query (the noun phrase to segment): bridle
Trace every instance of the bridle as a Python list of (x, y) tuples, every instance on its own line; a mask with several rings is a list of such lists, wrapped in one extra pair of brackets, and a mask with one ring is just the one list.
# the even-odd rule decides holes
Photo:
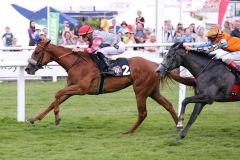
[(167, 66), (162, 63), (160, 63), (161, 65), (161, 67), (162, 65), (165, 70), (165, 72), (170, 72), (168, 67), (165, 67)]
[[(82, 58), (85, 62), (89, 63), (88, 62), (85, 57), (83, 57), (81, 53), (77, 53), (78, 57), (77, 58), (68, 68), (67, 70), (66, 68), (67, 72), (74, 66), (74, 65), (78, 63), (79, 59)], [(73, 51), (66, 53), (62, 55), (55, 59), (55, 61), (59, 61), (59, 63), (62, 63), (58, 60), (62, 59), (62, 58), (74, 53)]]
[[(47, 48), (49, 44), (48, 42), (45, 46), (43, 46), (40, 44), (37, 45), (42, 48), (43, 48), (43, 50), (37, 53), (39, 54), (37, 54), (38, 56), (37, 60), (29, 59), (28, 62), (34, 66), (35, 66), (39, 69), (40, 67), (41, 69), (43, 65), (44, 65), (46, 64), (41, 64), (41, 60), (42, 61)], [(68, 72), (74, 65), (78, 63), (79, 59), (82, 58), (85, 62), (89, 62), (80, 54), (78, 54), (77, 59), (66, 69), (67, 71)], [(69, 55), (75, 53), (71, 51), (72, 52), (68, 52), (54, 59), (54, 61), (59, 61), (57, 62), (61, 63), (59, 60)]]
[[(200, 73), (199, 71), (195, 77), (196, 80), (202, 72), (208, 67), (211, 62), (212, 62), (213, 58), (211, 58), (208, 62), (200, 71)], [(165, 70), (165, 72), (170, 72), (170, 70), (165, 64), (161, 63), (160, 63)], [(185, 52), (185, 54), (186, 54), (186, 53)]]
[(32, 65), (38, 68), (38, 69), (43, 68), (41, 67), (45, 64), (41, 64), (41, 62), (44, 56), (44, 54), (49, 43), (48, 43), (44, 46), (43, 46), (40, 44), (37, 45), (39, 46), (44, 49), (42, 50), (44, 51), (41, 51), (37, 53), (37, 58), (38, 56), (37, 60), (31, 59), (33, 58), (28, 59), (28, 62)]

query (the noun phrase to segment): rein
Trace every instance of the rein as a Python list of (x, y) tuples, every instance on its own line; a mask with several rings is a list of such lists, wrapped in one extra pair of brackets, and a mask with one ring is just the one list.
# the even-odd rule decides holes
[[(70, 66), (67, 70), (67, 72), (75, 65), (77, 64), (80, 58), (82, 58), (85, 62), (89, 63), (88, 62), (85, 58), (85, 57), (82, 56), (81, 53), (76, 55), (78, 55), (78, 57)], [(64, 57), (74, 53), (74, 52), (71, 51), (71, 52), (66, 53), (58, 57), (56, 60), (59, 60)]]
[(202, 69), (196, 76), (195, 79), (197, 79), (197, 78), (208, 66), (212, 61), (213, 59), (212, 57), (208, 62)]

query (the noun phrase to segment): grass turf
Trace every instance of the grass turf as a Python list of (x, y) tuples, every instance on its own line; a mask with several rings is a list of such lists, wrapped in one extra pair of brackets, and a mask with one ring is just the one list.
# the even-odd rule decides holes
[[(147, 104), (148, 106), (148, 116), (134, 135), (123, 135), (120, 133), (126, 131), (136, 120), (137, 112), (134, 93), (131, 87), (114, 93), (96, 96), (74, 96), (61, 105), (61, 114), (62, 121), (59, 126), (54, 126), (54, 116), (52, 112), (45, 117), (42, 121), (37, 122), (33, 125), (16, 122), (16, 82), (6, 83), (0, 83), (1, 90), (0, 93), (0, 160), (40, 160), (44, 159), (49, 160), (119, 160), (169, 160), (173, 159), (194, 160), (199, 160), (214, 159), (219, 160), (223, 159), (234, 160), (239, 159), (240, 139), (240, 128), (239, 115), (240, 111), (239, 102), (231, 103), (215, 103), (211, 106), (207, 105), (191, 128), (187, 136), (183, 141), (177, 142), (175, 139), (177, 135), (174, 123), (169, 113), (156, 103), (149, 99)], [(34, 116), (48, 106), (54, 98), (55, 92), (65, 86), (65, 81), (58, 81), (58, 83), (33, 81), (35, 82), (26, 82), (26, 117), (29, 118)], [(178, 99), (178, 84), (171, 84), (161, 89), (161, 93), (172, 102), (176, 110)], [(186, 111), (185, 125), (194, 105), (188, 105)], [(188, 89), (187, 95), (192, 95), (191, 89)]]

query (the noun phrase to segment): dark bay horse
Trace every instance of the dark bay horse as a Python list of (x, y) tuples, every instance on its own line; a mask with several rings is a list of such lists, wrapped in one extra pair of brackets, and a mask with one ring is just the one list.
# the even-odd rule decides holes
[[(67, 81), (67, 86), (59, 91), (55, 94), (55, 99), (43, 112), (28, 120), (28, 122), (33, 123), (38, 120), (41, 120), (48, 113), (53, 109), (55, 116), (55, 123), (58, 124), (60, 123), (59, 109), (59, 105), (70, 97), (74, 95), (83, 95), (87, 94), (96, 95), (99, 81), (100, 77), (99, 70), (88, 54), (78, 53), (74, 53), (70, 48), (66, 48), (50, 44), (50, 41), (41, 42), (35, 49), (32, 54), (31, 59), (29, 59), (29, 63), (25, 70), (29, 74), (34, 74), (38, 69), (52, 61), (56, 62), (66, 70), (68, 74)], [(136, 122), (126, 133), (133, 133), (140, 125), (147, 116), (146, 101), (149, 96), (165, 108), (171, 115), (175, 123), (177, 123), (177, 117), (174, 109), (172, 105), (166, 98), (161, 95), (159, 90), (159, 86), (161, 79), (154, 72), (158, 65), (155, 63), (139, 57), (135, 57), (128, 59), (129, 65), (131, 69), (131, 75), (124, 77), (107, 77), (105, 81), (104, 89), (103, 93), (108, 93), (117, 91), (132, 85), (136, 96), (137, 105), (138, 113), (138, 117)], [(180, 77), (176, 75), (172, 75), (172, 78), (184, 83), (185, 79)]]
[[(187, 68), (196, 79), (196, 88), (194, 96), (185, 98), (182, 102), (182, 107), (180, 115), (178, 120), (177, 131), (184, 127), (182, 127), (182, 122), (184, 118), (185, 110), (187, 104), (191, 103), (195, 103), (194, 109), (186, 126), (182, 131), (177, 139), (179, 140), (185, 137), (189, 129), (196, 119), (206, 104), (211, 104), (215, 101), (220, 102), (229, 102), (232, 95), (232, 88), (235, 82), (236, 78), (235, 74), (231, 72), (229, 68), (225, 64), (219, 60), (215, 60), (212, 58), (207, 56), (202, 53), (200, 53), (193, 51), (186, 51), (181, 43), (177, 43), (172, 46), (163, 60), (156, 71), (157, 74), (161, 77), (165, 76), (166, 73), (172, 70), (181, 66)], [(240, 100), (240, 95), (238, 92), (235, 98), (235, 102)]]

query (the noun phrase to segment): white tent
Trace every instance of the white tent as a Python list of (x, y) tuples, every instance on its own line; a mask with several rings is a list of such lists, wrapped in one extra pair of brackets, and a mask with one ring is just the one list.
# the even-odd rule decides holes
[[(141, 5), (139, 2), (137, 7), (135, 2), (134, 4), (133, 2), (135, 1), (131, 1), (132, 3), (130, 3), (129, 8), (127, 11), (121, 14), (120, 14), (116, 17), (115, 18), (118, 24), (119, 22), (119, 25), (122, 21), (126, 21), (129, 24), (133, 24), (135, 23), (135, 19), (137, 16), (137, 10), (141, 10), (142, 11), (142, 15), (145, 19), (145, 25), (146, 27), (155, 28), (156, 22), (156, 1), (148, 1), (143, 4), (145, 5)], [(171, 19), (170, 20), (175, 28), (180, 19), (180, 8), (177, 6), (167, 7), (165, 7), (163, 11), (160, 11), (160, 12), (164, 18), (162, 21)], [(202, 25), (204, 26), (204, 21), (200, 21), (191, 17), (189, 12), (186, 12), (182, 11), (181, 16), (181, 21), (185, 27), (189, 26), (191, 23), (195, 23), (197, 25), (195, 26)], [(160, 4), (163, 5), (164, 5), (164, 3)]]
[[(28, 45), (28, 40), (29, 40), (27, 31), (29, 27), (29, 20), (24, 17), (14, 9), (8, 1), (1, 1), (0, 19), (1, 19), (0, 27), (0, 31), (1, 37), (5, 32), (5, 27), (8, 26), (10, 27), (10, 32), (12, 32), (15, 38), (16, 37), (17, 39), (17, 44), (24, 46)], [(1, 47), (3, 44), (4, 43), (0, 43)]]

